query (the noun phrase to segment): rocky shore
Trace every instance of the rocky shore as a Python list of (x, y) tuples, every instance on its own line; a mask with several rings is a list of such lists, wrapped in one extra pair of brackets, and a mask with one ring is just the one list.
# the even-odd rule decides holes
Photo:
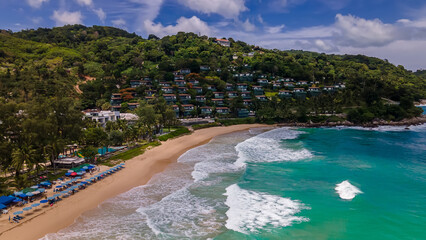
[(376, 120), (372, 122), (368, 123), (360, 124), (355, 124), (351, 122), (347, 121), (337, 122), (329, 122), (315, 123), (311, 122), (305, 123), (296, 123), (298, 122), (290, 123), (283, 123), (277, 124), (277, 126), (282, 127), (307, 127), (311, 128), (318, 127), (325, 127), (348, 126), (358, 126), (368, 128), (372, 128), (382, 126), (409, 126), (425, 124), (426, 122), (426, 115), (422, 115), (422, 116), (414, 118), (408, 119), (404, 119), (400, 121), (394, 121)]

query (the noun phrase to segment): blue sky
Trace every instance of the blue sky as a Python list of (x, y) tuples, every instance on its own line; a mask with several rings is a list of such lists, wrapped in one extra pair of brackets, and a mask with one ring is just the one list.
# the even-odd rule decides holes
[(296, 49), (339, 54), (363, 54), (386, 59), (395, 64), (402, 65), (411, 70), (426, 69), (426, 2), (422, 0), (265, 0), (123, 0), (119, 1), (109, 0), (23, 0), (19, 1), (1, 0), (0, 28), (16, 31), (29, 28), (62, 26), (66, 24), (103, 25), (119, 27), (146, 37), (150, 33), (162, 36), (173, 34), (179, 31), (193, 32), (216, 37), (230, 37), (268, 48), (289, 49)]

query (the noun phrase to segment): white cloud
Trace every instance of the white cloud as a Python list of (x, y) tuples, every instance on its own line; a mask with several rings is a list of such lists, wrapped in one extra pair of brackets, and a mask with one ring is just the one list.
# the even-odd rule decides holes
[(125, 29), (127, 29), (126, 26), (126, 21), (124, 19), (120, 18), (121, 19), (112, 20), (111, 23), (112, 23), (114, 27)]
[(93, 1), (91, 0), (76, 0), (79, 5), (84, 6), (93, 6)]
[(42, 4), (49, 1), (50, 0), (27, 0), (27, 2), (31, 7), (36, 8), (40, 8)]
[(215, 13), (221, 15), (226, 18), (237, 18), (241, 12), (247, 11), (249, 9), (245, 5), (245, 0), (179, 0), (181, 3), (192, 10), (207, 14)]
[(246, 19), (246, 21), (242, 22), (241, 25), (245, 31), (250, 32), (254, 31), (256, 29), (255, 25), (250, 22), (249, 19)]
[(106, 13), (102, 10), (104, 9), (101, 8), (97, 9), (93, 9), (93, 10), (98, 17), (102, 22), (104, 22), (106, 18)]
[(80, 11), (73, 12), (63, 11), (57, 11), (55, 10), (51, 18), (56, 22), (56, 26), (70, 25), (75, 24), (80, 24), (82, 23), (82, 19), (83, 17)]
[(281, 32), (282, 30), (285, 26), (283, 23), (282, 25), (274, 26), (265, 27), (265, 30), (267, 33), (274, 34)]
[(95, 8), (95, 6), (93, 2), (93, 0), (75, 0), (80, 6), (84, 6), (88, 7), (91, 11), (95, 13), (101, 22), (104, 23), (106, 18), (106, 14), (103, 10), (102, 8)]
[(153, 34), (159, 37), (163, 37), (163, 36), (175, 34), (178, 32), (190, 32), (199, 33), (203, 35), (208, 35), (212, 34), (213, 30), (209, 27), (207, 23), (201, 20), (195, 16), (188, 18), (182, 17), (178, 19), (176, 25), (172, 25), (164, 26), (160, 23), (155, 23), (147, 19), (144, 23), (145, 31), (149, 34)]
[(340, 14), (336, 14), (336, 19), (335, 26), (339, 32), (336, 37), (339, 45), (346, 46), (366, 47), (367, 46), (382, 46), (390, 43), (396, 39), (397, 35), (397, 30), (393, 25), (389, 24), (385, 24), (378, 19), (368, 20), (350, 15), (344, 16)]

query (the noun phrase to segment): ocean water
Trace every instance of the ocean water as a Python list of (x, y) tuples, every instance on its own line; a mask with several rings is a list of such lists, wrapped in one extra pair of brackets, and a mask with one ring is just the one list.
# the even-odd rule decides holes
[(210, 143), (188, 151), (162, 173), (156, 175), (147, 185), (138, 187), (105, 202), (96, 209), (83, 214), (74, 224), (58, 233), (46, 235), (45, 239), (260, 239), (426, 239), (426, 125), (407, 128), (400, 127), (382, 127), (374, 129), (343, 128), (294, 129), (290, 128), (270, 129), (256, 129), (216, 137)]

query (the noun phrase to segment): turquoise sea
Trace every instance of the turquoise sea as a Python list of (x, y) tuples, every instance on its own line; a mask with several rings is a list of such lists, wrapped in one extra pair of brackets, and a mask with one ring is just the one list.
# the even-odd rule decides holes
[(55, 234), (49, 234), (44, 239), (246, 239), (426, 239), (426, 125), (407, 128), (401, 127), (382, 127), (373, 129), (351, 128), (333, 128), (299, 129), (288, 128), (272, 129), (257, 129), (216, 137), (209, 143), (189, 151), (165, 171), (155, 176), (147, 185), (138, 187), (105, 202), (95, 210), (85, 213), (71, 226)]

